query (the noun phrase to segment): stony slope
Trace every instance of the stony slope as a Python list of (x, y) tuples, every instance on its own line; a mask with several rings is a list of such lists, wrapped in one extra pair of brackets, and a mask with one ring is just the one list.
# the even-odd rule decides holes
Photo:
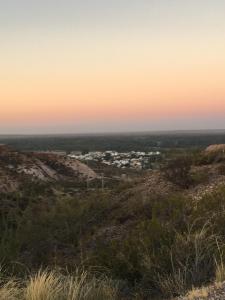
[(216, 283), (207, 287), (205, 287), (198, 289), (194, 289), (187, 294), (186, 296), (177, 298), (177, 300), (224, 300), (225, 298), (225, 282), (221, 283)]
[(38, 179), (44, 181), (71, 180), (84, 180), (88, 178), (90, 180), (97, 178), (97, 174), (90, 168), (84, 164), (74, 159), (69, 158), (61, 156), (56, 154), (46, 153), (22, 153), (3, 145), (0, 145), (0, 192), (5, 192), (15, 190), (18, 186), (21, 180), (25, 178), (28, 178), (32, 180)]

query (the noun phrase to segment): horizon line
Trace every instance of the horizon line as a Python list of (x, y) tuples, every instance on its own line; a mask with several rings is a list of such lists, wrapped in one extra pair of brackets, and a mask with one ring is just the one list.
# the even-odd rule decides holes
[(170, 130), (156, 130), (128, 131), (121, 131), (97, 132), (88, 132), (68, 133), (69, 132), (61, 133), (9, 133), (11, 134), (4, 133), (0, 133), (0, 138), (11, 137), (47, 137), (54, 136), (58, 137), (63, 136), (95, 136), (116, 135), (126, 135), (145, 134), (149, 134), (147, 135), (154, 134), (152, 135), (159, 134), (180, 134), (178, 133), (187, 134), (201, 134), (214, 133), (212, 134), (220, 133), (224, 133), (225, 135), (225, 128), (223, 129), (192, 129)]

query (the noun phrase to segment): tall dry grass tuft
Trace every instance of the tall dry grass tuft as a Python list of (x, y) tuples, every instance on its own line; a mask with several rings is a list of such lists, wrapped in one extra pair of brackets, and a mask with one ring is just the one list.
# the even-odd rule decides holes
[(66, 281), (64, 287), (64, 294), (66, 294), (66, 300), (77, 300), (82, 299), (82, 296), (84, 292), (83, 287), (84, 286), (87, 279), (87, 272), (83, 272), (79, 275), (77, 274), (74, 276), (69, 277)]
[[(218, 251), (217, 246), (217, 236), (210, 232), (210, 227), (207, 222), (200, 230), (195, 231), (194, 226), (190, 226), (189, 230), (185, 233), (181, 234), (177, 233), (176, 238), (175, 245), (171, 251), (171, 261), (172, 271), (170, 274), (162, 275), (158, 274), (156, 282), (163, 295), (170, 297), (184, 294), (193, 286), (199, 286), (209, 278), (213, 272), (215, 264), (214, 255)], [(220, 270), (221, 272), (220, 276), (225, 274), (224, 270), (218, 268), (218, 275)]]
[(27, 300), (61, 300), (62, 292), (63, 288), (62, 283), (59, 276), (57, 276), (55, 272), (41, 271), (39, 271), (34, 277), (30, 277), (24, 292), (24, 299)]
[(174, 270), (172, 274), (170, 275), (162, 276), (158, 276), (158, 281), (157, 283), (163, 295), (164, 295), (167, 297), (173, 297), (173, 295), (181, 295), (185, 293), (188, 289), (187, 279), (186, 277), (187, 275), (185, 271), (180, 269), (177, 271)]
[(18, 283), (14, 281), (9, 281), (0, 287), (0, 300), (106, 300), (117, 300), (118, 286), (111, 280), (105, 277), (97, 278), (85, 271), (81, 272), (77, 271), (75, 275), (71, 276), (64, 276), (53, 271), (39, 271), (35, 276), (31, 277), (25, 282)]
[(67, 278), (66, 284), (64, 285), (65, 289), (64, 294), (66, 300), (93, 300), (97, 299), (98, 300), (102, 300), (106, 299), (113, 300), (117, 298), (118, 290), (118, 286), (114, 282), (109, 279), (105, 277), (99, 279), (95, 277), (91, 276), (86, 272), (82, 272), (80, 275), (76, 274), (77, 275)]
[(215, 281), (216, 283), (220, 283), (225, 281), (225, 268), (224, 261), (223, 257), (224, 257), (223, 251), (221, 251), (221, 248), (218, 242), (217, 245), (217, 246), (219, 254), (219, 263), (217, 259), (215, 259)]
[(225, 267), (223, 262), (217, 263), (216, 261), (216, 268), (215, 277), (215, 281), (219, 283), (220, 282), (221, 282), (225, 281)]
[(219, 249), (218, 247), (219, 251), (220, 257), (219, 255), (220, 261), (218, 262), (216, 258), (215, 261), (215, 281), (216, 283), (220, 283), (225, 281), (225, 267), (223, 259), (223, 255), (220, 250), (220, 247)]

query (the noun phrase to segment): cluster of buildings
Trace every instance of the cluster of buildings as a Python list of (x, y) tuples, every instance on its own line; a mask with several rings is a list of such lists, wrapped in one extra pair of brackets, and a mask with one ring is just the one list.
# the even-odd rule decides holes
[(155, 162), (159, 160), (161, 154), (159, 151), (151, 152), (143, 152), (137, 151), (125, 152), (121, 153), (116, 151), (109, 151), (101, 152), (97, 151), (95, 152), (90, 152), (86, 154), (84, 154), (77, 152), (73, 152), (69, 154), (69, 157), (77, 159), (81, 161), (87, 161), (85, 162), (92, 161), (99, 162), (109, 166), (113, 166), (124, 169), (127, 168), (138, 169), (136, 170), (147, 169), (152, 168), (152, 166)]

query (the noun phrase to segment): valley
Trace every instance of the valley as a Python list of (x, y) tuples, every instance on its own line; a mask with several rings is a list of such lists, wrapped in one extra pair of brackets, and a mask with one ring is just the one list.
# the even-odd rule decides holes
[(110, 290), (112, 294), (109, 299), (170, 299), (186, 293), (194, 287), (211, 284), (218, 277), (219, 268), (223, 268), (223, 260), (222, 253), (224, 245), (225, 171), (224, 145), (212, 146), (205, 149), (171, 149), (164, 152), (163, 159), (159, 160), (156, 168), (133, 170), (129, 168), (120, 168), (104, 164), (100, 161), (88, 160), (88, 164), (74, 156), (53, 151), (21, 151), (6, 145), (0, 145), (0, 254), (4, 271), (3, 281), (9, 276), (13, 276), (22, 282), (41, 268), (51, 271), (39, 275), (60, 278), (67, 271), (72, 277), (77, 271), (79, 275), (76, 280), (83, 280), (82, 271), (87, 277), (80, 286), (82, 292), (94, 279), (104, 285), (107, 290), (100, 290), (105, 295)]

